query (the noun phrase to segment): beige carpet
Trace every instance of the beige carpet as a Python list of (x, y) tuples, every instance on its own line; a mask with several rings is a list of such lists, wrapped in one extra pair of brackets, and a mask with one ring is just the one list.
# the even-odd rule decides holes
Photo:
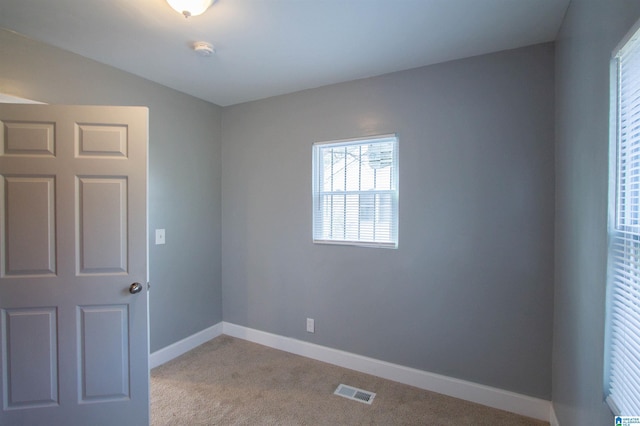
[[(444, 425), (485, 425), (489, 426), (549, 425), (546, 423), (501, 411), (334, 366), (227, 336), (221, 336), (151, 371), (151, 422), (152, 426), (169, 425)], [(332, 394), (340, 383), (377, 393), (371, 406)]]

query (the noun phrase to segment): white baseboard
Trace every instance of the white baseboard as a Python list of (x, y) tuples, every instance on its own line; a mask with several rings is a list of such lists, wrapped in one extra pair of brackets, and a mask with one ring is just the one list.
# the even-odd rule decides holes
[(550, 426), (560, 426), (560, 424), (557, 418), (553, 404), (551, 404), (550, 411), (550, 417), (549, 422), (550, 420)]
[(499, 389), (403, 366), (306, 342), (261, 331), (229, 323), (223, 322), (222, 333), (234, 337), (250, 341), (270, 347), (332, 364), (431, 391), (537, 419), (549, 422), (552, 408), (551, 402), (544, 400)]
[(221, 335), (223, 331), (223, 323), (221, 322), (181, 340), (157, 351), (149, 355), (149, 368), (151, 369), (161, 365), (185, 353), (210, 340)]
[(500, 389), (403, 366), (291, 338), (281, 336), (225, 322), (221, 322), (151, 354), (149, 360), (150, 368), (154, 368), (171, 360), (220, 335), (224, 334), (324, 362), (431, 391), (495, 408), (549, 422), (553, 426), (559, 426), (552, 404), (548, 401)]

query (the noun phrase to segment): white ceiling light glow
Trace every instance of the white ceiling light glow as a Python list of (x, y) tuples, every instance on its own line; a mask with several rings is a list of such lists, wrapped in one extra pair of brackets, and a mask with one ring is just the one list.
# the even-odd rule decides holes
[(200, 15), (206, 11), (213, 4), (215, 0), (167, 0), (167, 3), (175, 10), (187, 18), (191, 16), (195, 16)]

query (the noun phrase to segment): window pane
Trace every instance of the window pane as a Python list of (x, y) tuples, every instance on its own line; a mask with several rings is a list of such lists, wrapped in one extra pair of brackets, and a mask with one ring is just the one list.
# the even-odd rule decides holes
[(640, 44), (636, 34), (616, 55), (618, 70), (615, 95), (616, 103), (612, 108), (616, 121), (615, 156), (612, 160), (611, 179), (615, 181), (615, 192), (612, 200), (616, 210), (609, 213), (614, 219), (609, 227), (609, 271), (607, 309), (609, 330), (607, 354), (609, 368), (608, 375), (609, 394), (607, 400), (618, 415), (637, 415), (640, 411)]
[(398, 200), (397, 179), (397, 138), (387, 136), (374, 139), (355, 140), (351, 143), (344, 141), (314, 145), (314, 226), (314, 241), (330, 241), (397, 246), (397, 204)]
[(351, 146), (349, 147), (345, 147), (346, 153), (346, 191), (359, 191), (361, 188), (361, 154), (360, 156), (361, 146)]

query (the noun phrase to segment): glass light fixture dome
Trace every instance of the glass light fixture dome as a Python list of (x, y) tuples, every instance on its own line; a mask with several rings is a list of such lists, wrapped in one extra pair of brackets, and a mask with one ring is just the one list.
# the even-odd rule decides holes
[(174, 9), (186, 17), (201, 15), (203, 13), (213, 4), (215, 0), (167, 0), (168, 4)]

